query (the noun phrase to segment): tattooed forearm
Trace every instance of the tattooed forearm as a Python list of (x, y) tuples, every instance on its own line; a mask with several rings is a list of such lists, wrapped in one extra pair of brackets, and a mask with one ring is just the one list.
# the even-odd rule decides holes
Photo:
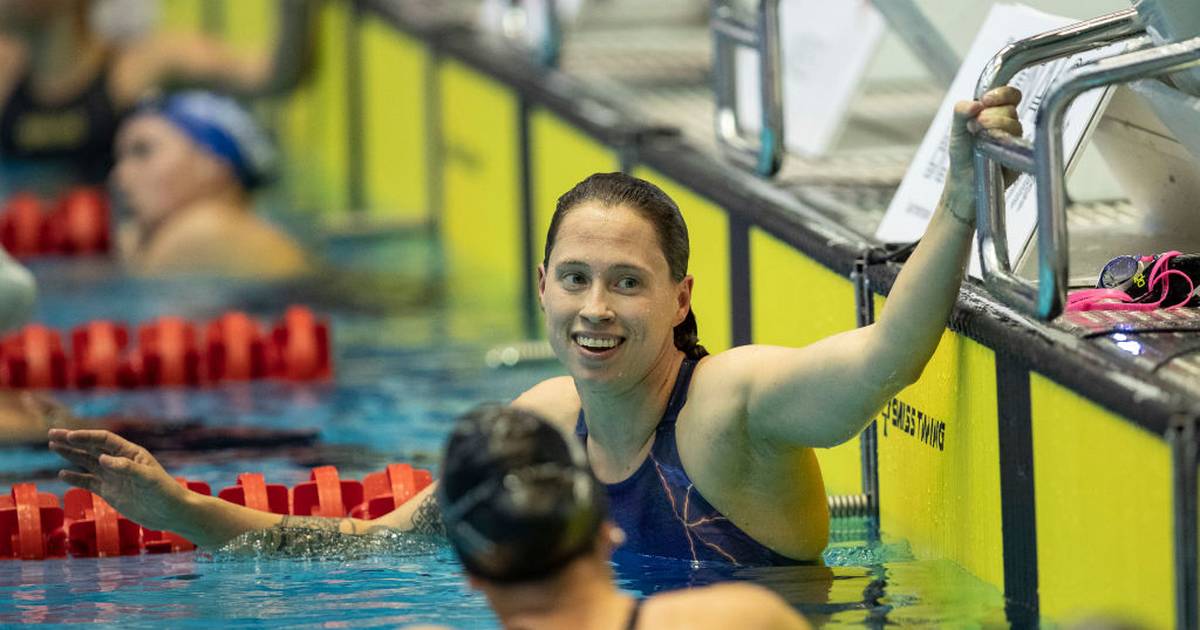
[(422, 502), (414, 513), (412, 523), (412, 532), (419, 534), (444, 536), (446, 532), (435, 494), (429, 494)]
[(356, 558), (389, 554), (427, 552), (429, 544), (398, 530), (381, 525), (362, 528), (352, 519), (286, 516), (272, 528), (243, 534), (218, 550), (218, 554), (311, 558)]
[(303, 516), (284, 515), (281, 520), (274, 528), (279, 529), (286, 529), (290, 528), (315, 530), (333, 532), (342, 532), (342, 523), (348, 523), (352, 534), (357, 533), (354, 519), (345, 518), (339, 519), (323, 517)]

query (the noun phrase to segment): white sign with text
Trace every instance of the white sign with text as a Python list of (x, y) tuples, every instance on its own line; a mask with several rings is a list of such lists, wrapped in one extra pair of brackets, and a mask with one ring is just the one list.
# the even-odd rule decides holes
[[(868, 0), (786, 0), (780, 4), (781, 51), (784, 109), (785, 144), (789, 152), (806, 156), (822, 156), (831, 148), (841, 130), (851, 101), (885, 30), (883, 19)], [(761, 127), (761, 95), (758, 52), (747, 48), (738, 48), (736, 59), (738, 112), (746, 131), (756, 133)]]

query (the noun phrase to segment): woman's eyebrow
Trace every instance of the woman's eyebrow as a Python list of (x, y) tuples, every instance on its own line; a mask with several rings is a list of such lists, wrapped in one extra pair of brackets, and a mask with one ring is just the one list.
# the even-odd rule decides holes
[(648, 270), (645, 268), (635, 264), (630, 264), (625, 263), (621, 264), (615, 264), (610, 267), (610, 271), (621, 272), (630, 272), (638, 274), (647, 274)]
[(555, 270), (561, 270), (565, 268), (582, 269), (590, 269), (590, 265), (583, 261), (571, 259), (567, 260), (561, 261), (554, 266)]
[[(648, 269), (639, 265), (632, 263), (617, 263), (605, 268), (605, 271), (611, 273), (634, 273), (644, 275), (649, 273)], [(557, 263), (554, 267), (555, 271), (560, 271), (568, 269), (591, 270), (591, 265), (584, 261), (573, 259), (569, 259)]]

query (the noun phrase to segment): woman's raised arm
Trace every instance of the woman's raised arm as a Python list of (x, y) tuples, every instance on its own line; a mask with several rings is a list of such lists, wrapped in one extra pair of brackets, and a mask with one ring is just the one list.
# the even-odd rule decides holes
[(799, 349), (761, 346), (738, 348), (713, 358), (727, 365), (721, 377), (743, 387), (749, 433), (758, 442), (786, 447), (835, 445), (856, 436), (879, 408), (904, 388), (917, 380), (938, 346), (962, 282), (974, 232), (975, 207), (972, 127), (1001, 130), (1020, 136), (1021, 130), (1015, 107), (1022, 95), (1013, 87), (1001, 87), (986, 94), (981, 101), (963, 101), (956, 106), (950, 144), (951, 165), (942, 199), (916, 250), (901, 271), (876, 324), (842, 333)]

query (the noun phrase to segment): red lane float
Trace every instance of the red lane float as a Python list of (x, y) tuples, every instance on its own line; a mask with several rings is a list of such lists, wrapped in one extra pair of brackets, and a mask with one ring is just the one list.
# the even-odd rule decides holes
[(130, 368), (139, 384), (151, 387), (174, 386), (195, 386), (201, 384), (202, 360), (198, 336), (194, 325), (178, 317), (164, 317), (139, 327), (137, 336), (138, 346), (131, 354), (129, 362)]
[(70, 331), (70, 353), (64, 351), (60, 332), (34, 324), (0, 340), (0, 386), (15, 388), (121, 388), (180, 386), (193, 386), (231, 381), (245, 381), (272, 378), (294, 382), (328, 380), (332, 374), (330, 325), (303, 306), (289, 306), (283, 318), (266, 333), (259, 323), (243, 312), (228, 312), (203, 327), (177, 317), (163, 317), (139, 326), (134, 340), (123, 323), (99, 320), (87, 323)]
[(107, 196), (99, 188), (77, 187), (68, 191), (55, 203), (52, 211), (47, 210), (48, 205), (35, 195), (22, 191), (9, 198), (0, 212), (0, 244), (14, 256), (27, 257), (45, 254), (65, 255), (102, 254), (110, 251), (110, 211)]
[(370, 520), (381, 517), (397, 508), (432, 483), (432, 475), (428, 470), (416, 469), (407, 464), (390, 464), (385, 471), (366, 475), (362, 481), (366, 500), (350, 512), (352, 517)]
[(223, 489), (218, 494), (218, 498), (240, 505), (261, 511), (270, 512), (278, 514), (290, 514), (290, 500), (288, 488), (280, 484), (266, 484), (263, 475), (259, 473), (243, 473), (238, 476), (237, 485)]
[(75, 381), (75, 387), (82, 389), (101, 387), (111, 388), (134, 385), (132, 375), (123, 369), (123, 359), (129, 338), (128, 332), (124, 325), (102, 320), (90, 322), (73, 330), (71, 334)]
[(256, 322), (243, 312), (230, 312), (210, 323), (207, 330), (207, 355), (208, 377), (209, 382), (256, 380), (267, 376), (267, 350), (266, 339)]
[(332, 517), (340, 517), (347, 516), (352, 508), (363, 502), (363, 487), (360, 481), (342, 481), (335, 466), (323, 466), (312, 469), (309, 482), (299, 484), (292, 489), (291, 498), (292, 514), (297, 515), (306, 515)]
[[(148, 529), (143, 527), (141, 533), (142, 549), (147, 553), (154, 554), (190, 551), (196, 548), (194, 544), (181, 536), (172, 532), (161, 531)], [(207, 496), (211, 496), (211, 489), (208, 484), (200, 481), (190, 481), (181, 477), (175, 477), (178, 483), (192, 491)]]
[(86, 557), (112, 557), (124, 555), (137, 555), (141, 549), (141, 527), (121, 515), (102, 498), (79, 488), (71, 488), (64, 494), (64, 501), (68, 543), (71, 555)]
[[(61, 504), (54, 494), (38, 492), (34, 483), (15, 484), (8, 495), (0, 496), (0, 559), (38, 560), (69, 555), (77, 557), (108, 557), (146, 553), (168, 553), (194, 550), (195, 545), (178, 534), (144, 528), (121, 515), (100, 497), (79, 488), (68, 489)], [(347, 515), (367, 519), (379, 518), (403, 504), (432, 483), (432, 473), (406, 464), (391, 464), (383, 471), (367, 475), (363, 482), (341, 479), (336, 467), (324, 466), (312, 469), (310, 479), (289, 490), (286, 486), (266, 483), (261, 473), (242, 473), (237, 480), (237, 485), (223, 489), (217, 494), (220, 499), (251, 508), (274, 513), (339, 518)], [(177, 477), (176, 481), (191, 491), (210, 496), (212, 488), (206, 483)]]
[(0, 342), (0, 385), (12, 388), (66, 388), (70, 383), (69, 361), (58, 332), (38, 324), (30, 324)]
[(0, 215), (0, 243), (13, 256), (24, 258), (42, 253), (46, 249), (45, 236), (46, 229), (41, 200), (35, 195), (28, 193), (18, 193), (9, 198)]
[(68, 191), (59, 201), (55, 210), (45, 217), (46, 247), (48, 252), (67, 255), (100, 254), (107, 253), (110, 249), (109, 224), (109, 205), (106, 195), (98, 189), (87, 187), (77, 187)]
[(329, 352), (329, 332), (327, 323), (317, 319), (309, 309), (297, 305), (287, 308), (282, 322), (273, 329), (272, 341), (274, 365), (271, 372), (275, 377), (293, 381), (325, 380), (331, 376), (331, 370)]
[(0, 559), (38, 560), (66, 555), (65, 535), (63, 531), (64, 511), (55, 495), (47, 493), (39, 493), (33, 483), (15, 484), (8, 496), (0, 496)]

